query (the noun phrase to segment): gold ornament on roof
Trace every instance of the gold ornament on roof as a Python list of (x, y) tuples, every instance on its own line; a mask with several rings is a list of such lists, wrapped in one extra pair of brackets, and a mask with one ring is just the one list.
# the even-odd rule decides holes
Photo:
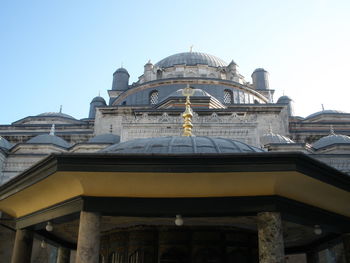
[(182, 95), (186, 96), (186, 101), (185, 106), (186, 106), (185, 110), (182, 115), (182, 116), (184, 120), (183, 129), (183, 136), (193, 136), (192, 133), (193, 124), (192, 123), (193, 112), (190, 106), (191, 105), (190, 100), (190, 95), (191, 97), (194, 93), (194, 89), (187, 85), (187, 87), (182, 91)]

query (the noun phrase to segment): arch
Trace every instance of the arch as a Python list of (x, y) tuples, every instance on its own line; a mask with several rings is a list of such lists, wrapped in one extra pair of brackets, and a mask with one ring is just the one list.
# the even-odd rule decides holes
[(157, 90), (154, 90), (150, 92), (149, 97), (149, 104), (154, 105), (158, 103), (159, 95), (159, 94)]
[(224, 92), (224, 98), (223, 102), (226, 104), (232, 104), (233, 100), (233, 94), (231, 90), (225, 89)]
[(156, 78), (158, 79), (162, 79), (162, 70), (158, 69), (156, 74)]
[(186, 75), (188, 76), (186, 77), (195, 77), (195, 73), (193, 71), (189, 71)]

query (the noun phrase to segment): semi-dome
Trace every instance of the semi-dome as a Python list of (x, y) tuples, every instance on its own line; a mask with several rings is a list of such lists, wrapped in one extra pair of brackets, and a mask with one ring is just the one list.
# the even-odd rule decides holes
[(335, 144), (350, 144), (350, 137), (345, 135), (337, 134), (331, 131), (331, 134), (327, 136), (323, 137), (314, 143), (312, 146), (314, 149), (318, 149), (322, 148)]
[(34, 144), (53, 144), (61, 147), (68, 148), (72, 146), (68, 143), (68, 142), (61, 138), (55, 135), (47, 134), (41, 134), (43, 135), (38, 135), (34, 137), (27, 141), (27, 143)]
[(176, 65), (181, 65), (194, 66), (200, 64), (207, 65), (211, 67), (223, 67), (227, 66), (227, 63), (221, 59), (212, 55), (206, 54), (207, 53), (195, 52), (186, 52), (182, 53), (179, 53), (165, 58), (155, 64), (155, 66), (161, 68), (165, 68), (172, 67)]
[(102, 143), (115, 144), (120, 142), (120, 136), (113, 134), (109, 133), (107, 134), (101, 134), (94, 137), (90, 139), (89, 139), (88, 143)]
[(2, 148), (8, 150), (11, 148), (12, 148), (13, 145), (4, 138), (1, 136), (0, 137), (0, 148)]
[(307, 118), (305, 119), (311, 118), (324, 114), (347, 114), (346, 112), (337, 110), (323, 110), (318, 112), (308, 115), (310, 116), (305, 117)]
[(188, 137), (186, 136), (170, 136), (168, 137), (161, 137), (137, 139), (113, 145), (101, 150), (101, 152), (111, 153), (140, 154), (209, 154), (232, 153), (245, 153), (264, 152), (264, 150), (232, 139), (197, 136)]
[(49, 117), (61, 117), (66, 118), (75, 119), (75, 118), (67, 114), (60, 112), (47, 112), (39, 114), (36, 116)]

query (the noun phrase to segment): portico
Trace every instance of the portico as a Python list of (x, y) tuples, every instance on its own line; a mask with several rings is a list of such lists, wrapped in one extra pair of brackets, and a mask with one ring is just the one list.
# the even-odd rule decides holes
[[(68, 262), (69, 249), (77, 249), (76, 262), (98, 262), (113, 257), (116, 263), (147, 256), (152, 262), (180, 258), (192, 261), (210, 259), (222, 262), (240, 258), (241, 262), (284, 262), (285, 253), (308, 253), (308, 261), (313, 262), (311, 251), (317, 251), (317, 246), (342, 237), (346, 248), (348, 243), (350, 212), (347, 205), (350, 199), (349, 187), (350, 181), (347, 176), (300, 153), (275, 154), (271, 153), (242, 154), (182, 156), (178, 155), (120, 155), (116, 154), (52, 155), (23, 174), (0, 188), (0, 207), (2, 211), (13, 217), (16, 222), (17, 233), (12, 262), (29, 262), (33, 233), (46, 235), (61, 245), (58, 255), (58, 262)], [(174, 226), (175, 215), (183, 215), (184, 226)], [(53, 231), (49, 233), (44, 229), (48, 221), (52, 222)], [(314, 233), (314, 225), (320, 225), (322, 229), (321, 236)], [(203, 248), (211, 252), (205, 255)]]

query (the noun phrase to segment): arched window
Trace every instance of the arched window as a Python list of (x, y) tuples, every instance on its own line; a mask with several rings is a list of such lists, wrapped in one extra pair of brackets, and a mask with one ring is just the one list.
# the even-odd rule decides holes
[(157, 79), (162, 79), (162, 71), (161, 70), (157, 70)]
[(154, 105), (158, 103), (158, 91), (154, 90), (156, 91), (152, 91), (149, 96), (149, 103), (152, 105)]
[(232, 92), (231, 90), (224, 90), (224, 103), (227, 104), (232, 104), (233, 99)]

